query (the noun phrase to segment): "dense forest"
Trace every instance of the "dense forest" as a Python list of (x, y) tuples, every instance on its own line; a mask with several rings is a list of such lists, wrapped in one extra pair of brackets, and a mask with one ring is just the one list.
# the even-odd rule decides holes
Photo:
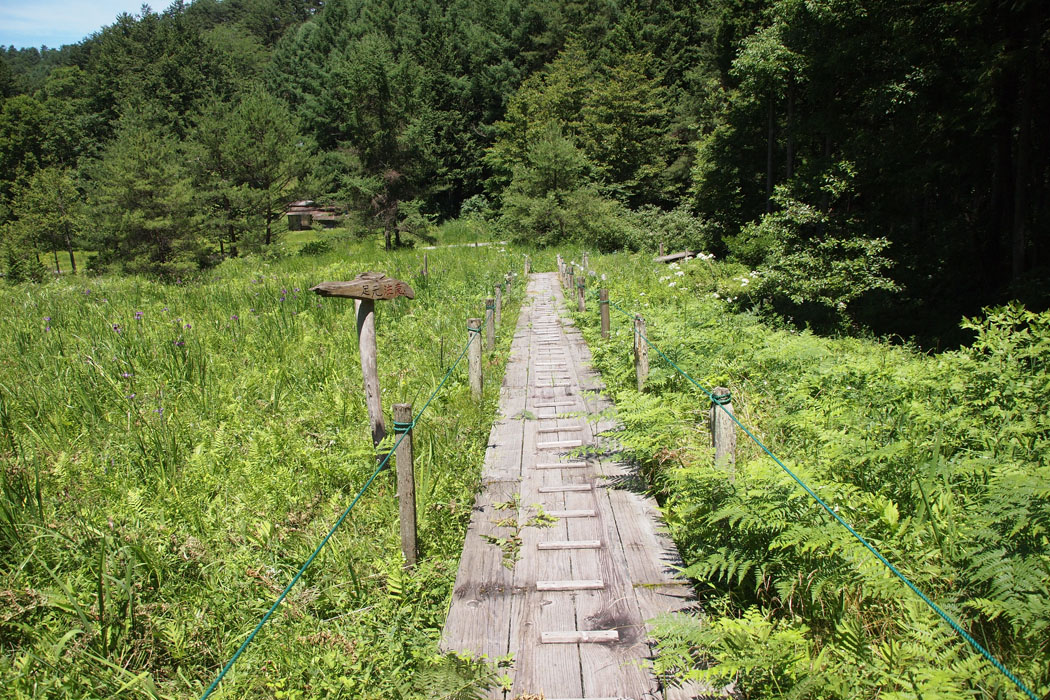
[(391, 245), (425, 233), (430, 222), (463, 215), (487, 218), (516, 238), (542, 244), (572, 240), (603, 250), (693, 247), (741, 262), (759, 274), (741, 303), (820, 328), (889, 331), (930, 344), (955, 341), (959, 316), (1014, 297), (1042, 309), (1050, 298), (1050, 88), (1050, 16), (1039, 1), (940, 0), (935, 2), (760, 0), (667, 1), (549, 0), (199, 0), (119, 18), (78, 44), (55, 49), (7, 49), (0, 64), (0, 201), (4, 272), (9, 280), (42, 279), (48, 269), (75, 264), (72, 250), (94, 250), (91, 267), (178, 277), (273, 243), (286, 202), (305, 196), (353, 211), (363, 232), (382, 231)]

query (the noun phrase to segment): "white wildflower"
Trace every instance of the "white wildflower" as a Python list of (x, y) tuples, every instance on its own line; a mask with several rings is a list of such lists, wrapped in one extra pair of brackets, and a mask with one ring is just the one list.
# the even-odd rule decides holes
[(674, 287), (676, 286), (676, 282), (672, 281), (668, 283), (669, 288), (670, 287)]
[(686, 273), (685, 272), (680, 270), (675, 273), (676, 276), (682, 276)]

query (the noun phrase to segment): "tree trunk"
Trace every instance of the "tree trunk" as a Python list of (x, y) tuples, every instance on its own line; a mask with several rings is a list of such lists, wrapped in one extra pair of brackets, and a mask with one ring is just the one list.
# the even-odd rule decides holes
[(1025, 62), (1021, 69), (1023, 73), (1021, 78), (1019, 115), (1018, 119), (1014, 185), (1014, 208), (1011, 253), (1011, 279), (1016, 282), (1025, 270), (1026, 227), (1028, 203), (1027, 190), (1031, 145), (1032, 104), (1033, 100), (1035, 51), (1030, 45), (1025, 52)]
[(772, 212), (772, 204), (774, 173), (773, 174), (774, 151), (775, 128), (774, 117), (774, 101), (772, 91), (769, 96), (767, 122), (768, 122), (767, 143), (766, 204), (766, 213)]
[(55, 267), (56, 272), (61, 273), (59, 261), (57, 253), (57, 249), (54, 249), (53, 252)]
[(67, 250), (69, 256), (72, 274), (76, 274), (77, 270), (73, 247), (68, 225), (64, 228), (64, 236)]
[(786, 137), (786, 179), (791, 179), (793, 175), (794, 147), (794, 111), (795, 87), (793, 75), (789, 75), (788, 83), (787, 102)]

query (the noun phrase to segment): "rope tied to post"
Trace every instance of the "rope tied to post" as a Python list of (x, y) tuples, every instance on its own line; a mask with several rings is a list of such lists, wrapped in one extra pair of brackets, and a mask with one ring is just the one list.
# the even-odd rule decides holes
[(412, 429), (415, 421), (407, 422), (400, 422), (395, 420), (393, 423), (393, 430), (397, 433), (402, 433), (407, 432)]
[(728, 405), (732, 400), (732, 396), (731, 391), (723, 394), (711, 394), (711, 404), (717, 404), (723, 406)]
[(481, 328), (470, 326), (469, 325), (466, 327), (468, 332), (473, 333), (480, 335), (481, 333)]

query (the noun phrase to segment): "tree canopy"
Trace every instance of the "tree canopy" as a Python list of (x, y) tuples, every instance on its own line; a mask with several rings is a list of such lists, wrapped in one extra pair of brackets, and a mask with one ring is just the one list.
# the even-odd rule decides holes
[[(551, 225), (569, 201), (597, 206), (608, 215), (602, 247), (656, 248), (672, 218), (694, 237), (675, 239), (769, 269), (770, 279), (809, 276), (831, 268), (802, 262), (811, 254), (866, 268), (872, 276), (851, 290), (847, 313), (853, 321), (908, 335), (928, 329), (932, 318), (954, 320), (987, 304), (1015, 297), (1044, 308), (1050, 301), (1050, 214), (1044, 193), (1050, 181), (1050, 21), (1037, 0), (1010, 3), (768, 0), (713, 0), (707, 3), (592, 0), (397, 0), (198, 0), (122, 16), (78, 44), (57, 49), (7, 49), (0, 53), (0, 221), (16, 222), (28, 182), (40, 168), (65, 168), (85, 192), (113, 188), (91, 178), (110, 171), (131, 122), (181, 153), (195, 207), (207, 216), (198, 230), (204, 261), (239, 252), (248, 237), (265, 246), (284, 199), (302, 194), (353, 210), (365, 227), (397, 239), (407, 216), (450, 218), (479, 204), (513, 234), (538, 243), (569, 239), (596, 241), (593, 229), (563, 222), (553, 238)], [(839, 319), (843, 298), (770, 287), (748, 300), (792, 316)], [(557, 151), (585, 164), (571, 189), (537, 192), (533, 182)], [(896, 301), (892, 317), (884, 313), (888, 295)]]

